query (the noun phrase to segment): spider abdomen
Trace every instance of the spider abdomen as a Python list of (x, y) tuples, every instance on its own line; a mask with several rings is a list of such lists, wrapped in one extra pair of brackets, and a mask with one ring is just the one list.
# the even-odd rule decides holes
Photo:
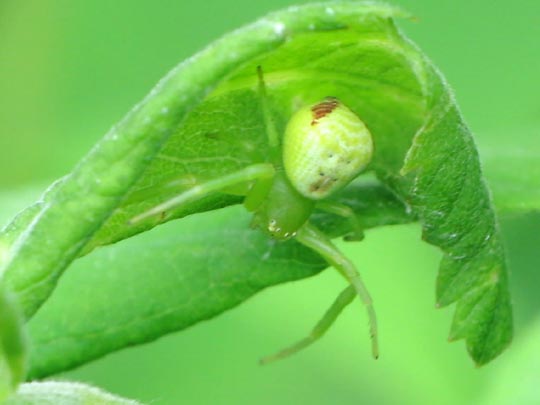
[(283, 160), (286, 174), (293, 186), (305, 197), (316, 200), (323, 199), (346, 185), (356, 177), (370, 162), (373, 151), (373, 144), (371, 134), (361, 119), (352, 111), (337, 99), (333, 97), (327, 97), (321, 102), (311, 107), (305, 107), (296, 112), (288, 123), (283, 140)]

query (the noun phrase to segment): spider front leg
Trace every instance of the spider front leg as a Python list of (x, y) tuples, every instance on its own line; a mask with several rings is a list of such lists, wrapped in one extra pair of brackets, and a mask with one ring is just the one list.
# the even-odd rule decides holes
[(370, 327), (370, 332), (372, 344), (372, 354), (375, 359), (379, 358), (378, 336), (376, 315), (373, 306), (371, 297), (353, 263), (328, 239), (324, 233), (308, 222), (299, 230), (296, 236), (296, 240), (320, 254), (329, 264), (335, 268), (348, 280), (350, 284), (337, 298), (330, 308), (308, 336), (290, 347), (285, 349), (274, 355), (263, 358), (260, 363), (266, 364), (273, 361), (287, 357), (310, 345), (323, 336), (345, 307), (353, 301), (354, 297), (359, 296), (367, 310)]
[(143, 213), (136, 216), (130, 220), (132, 224), (152, 216), (159, 215), (164, 212), (173, 208), (177, 208), (181, 206), (195, 201), (215, 192), (223, 191), (227, 189), (235, 186), (260, 180), (265, 184), (267, 179), (271, 179), (275, 175), (275, 170), (272, 164), (266, 163), (261, 163), (248, 166), (240, 170), (197, 185), (182, 193), (162, 203)]
[(342, 291), (335, 300), (331, 307), (327, 311), (323, 317), (316, 325), (308, 336), (289, 347), (273, 355), (265, 357), (260, 360), (260, 363), (264, 365), (274, 361), (282, 359), (294, 354), (307, 347), (322, 337), (332, 325), (343, 310), (348, 305), (353, 301), (356, 296), (356, 289), (351, 285), (350, 285)]
[(353, 287), (365, 306), (367, 310), (370, 327), (370, 331), (372, 344), (372, 352), (374, 359), (379, 357), (377, 322), (371, 296), (370, 295), (353, 263), (331, 242), (325, 234), (313, 225), (308, 222), (298, 231), (296, 238), (299, 242), (310, 248), (321, 255), (328, 263), (339, 271), (349, 282)]

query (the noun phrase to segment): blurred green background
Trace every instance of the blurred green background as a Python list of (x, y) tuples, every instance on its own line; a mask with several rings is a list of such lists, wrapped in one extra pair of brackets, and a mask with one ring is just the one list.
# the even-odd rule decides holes
[[(322, 341), (294, 358), (262, 368), (257, 364), (258, 358), (286, 345), (307, 333), (344, 283), (330, 270), (314, 278), (270, 289), (220, 317), (146, 345), (124, 350), (59, 377), (89, 382), (127, 397), (158, 404), (356, 404), (540, 404), (540, 317), (539, 272), (540, 214), (504, 216), (501, 223), (507, 240), (516, 318), (516, 337), (512, 347), (490, 365), (477, 370), (467, 356), (463, 342), (450, 344), (446, 341), (453, 309), (435, 310), (434, 283), (440, 254), (436, 249), (421, 242), (419, 226), (402, 226), (369, 231), (364, 243), (340, 244), (358, 265), (374, 297), (380, 322), (382, 357), (377, 363), (370, 358), (366, 327), (360, 303), (349, 309)], [(204, 2), (112, 0), (0, 0), (0, 219), (2, 223), (38, 195), (46, 184), (66, 173), (110, 127), (122, 117), (173, 66), (223, 34), (270, 11), (293, 4), (290, 0), (208, 0)], [(418, 22), (400, 21), (400, 26), (440, 67), (455, 90), (461, 109), (476, 135), (481, 151), (516, 137), (540, 135), (540, 1), (518, 0), (511, 3), (494, 0), (399, 0), (393, 1), (418, 17)]]

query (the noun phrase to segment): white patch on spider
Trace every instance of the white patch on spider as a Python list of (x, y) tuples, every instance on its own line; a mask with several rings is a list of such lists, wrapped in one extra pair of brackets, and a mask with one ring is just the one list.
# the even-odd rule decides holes
[(277, 225), (277, 223), (275, 219), (271, 219), (268, 224), (267, 230), (271, 233), (279, 232), (280, 230), (280, 228), (275, 226)]

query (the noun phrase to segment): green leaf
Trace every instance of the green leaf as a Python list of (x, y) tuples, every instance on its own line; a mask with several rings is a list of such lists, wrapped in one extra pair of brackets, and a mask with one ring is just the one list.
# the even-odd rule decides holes
[(13, 301), (5, 291), (5, 290), (0, 284), (0, 403), (10, 395), (24, 379), (26, 375), (27, 358), (26, 337), (23, 332), (23, 324), (20, 314)]
[(326, 267), (324, 261), (296, 242), (275, 245), (260, 232), (249, 228), (249, 215), (240, 207), (232, 207), (177, 222), (173, 222), (109, 247), (105, 247), (76, 262), (45, 306), (38, 312), (29, 325), (32, 341), (31, 378), (42, 377), (64, 370), (123, 347), (155, 339), (165, 333), (183, 329), (199, 321), (210, 318), (238, 304), (269, 285), (311, 276)]
[(478, 365), (484, 364), (495, 357), (512, 339), (512, 316), (508, 290), (505, 257), (497, 223), (488, 191), (482, 178), (478, 156), (471, 137), (450, 94), (436, 97), (432, 112), (422, 130), (415, 137), (402, 172), (407, 175), (413, 173), (408, 200), (423, 222), (424, 233), (423, 237), (427, 242), (441, 247), (444, 253), (437, 282), (437, 304), (443, 306), (458, 301), (450, 336), (451, 340), (465, 338), (469, 352)]
[(50, 381), (46, 382), (35, 382), (22, 384), (16, 394), (12, 396), (6, 401), (6, 405), (136, 405), (140, 404), (139, 402), (122, 398), (85, 384), (69, 382), (59, 382)]
[[(257, 89), (256, 65), (263, 66), (274, 118), (281, 133), (294, 110), (329, 95), (336, 96), (360, 115), (375, 137), (375, 154), (371, 167), (380, 181), (408, 206), (404, 212), (422, 222), (425, 240), (441, 248), (444, 254), (437, 286), (438, 305), (458, 304), (450, 338), (464, 338), (475, 363), (484, 364), (503, 350), (511, 340), (512, 326), (503, 249), (490, 197), (481, 173), (477, 151), (446, 82), (425, 56), (397, 30), (391, 17), (403, 14), (391, 7), (368, 3), (328, 3), (294, 7), (271, 15), (226, 36), (177, 67), (97, 145), (76, 169), (48, 192), (40, 206), (14, 223), (28, 225), (9, 246), (9, 257), (4, 268), (6, 282), (17, 295), (27, 317), (31, 317), (53, 291), (62, 272), (78, 256), (152, 228), (159, 223), (240, 202), (240, 197), (217, 194), (131, 227), (127, 220), (194, 184), (267, 159), (268, 149)], [(239, 278), (251, 278), (252, 261), (238, 263)], [(205, 285), (195, 283), (183, 296), (190, 297), (194, 291), (205, 291)], [(323, 229), (336, 237), (340, 233), (330, 227)], [(118, 290), (127, 286), (123, 280), (116, 281)], [(102, 268), (103, 281), (111, 270)], [(352, 198), (361, 201), (364, 197), (360, 192)], [(139, 294), (146, 286), (134, 285)], [(209, 243), (207, 249), (215, 249), (215, 243)]]
[[(266, 238), (260, 231), (249, 229), (250, 217), (242, 207), (231, 207), (169, 223), (111, 246), (105, 247), (75, 262), (52, 296), (28, 324), (32, 344), (30, 378), (40, 378), (71, 368), (126, 346), (151, 341), (164, 334), (185, 328), (195, 323), (212, 317), (239, 304), (257, 292), (269, 286), (314, 275), (327, 266), (322, 259), (295, 241), (277, 244)], [(384, 189), (370, 185), (358, 185), (351, 190), (366, 196), (361, 203), (356, 202), (355, 210), (370, 225), (410, 222), (411, 218), (405, 213), (403, 205)], [(341, 229), (348, 233), (347, 225), (335, 218), (320, 216), (319, 220), (337, 233)]]

